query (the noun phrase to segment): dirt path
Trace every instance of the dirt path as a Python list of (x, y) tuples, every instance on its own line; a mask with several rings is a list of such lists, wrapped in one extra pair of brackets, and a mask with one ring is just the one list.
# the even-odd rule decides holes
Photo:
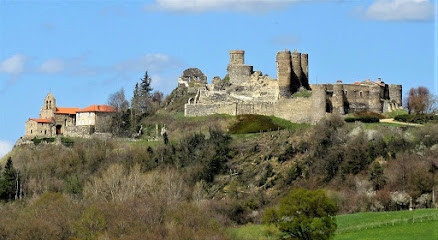
[(424, 125), (413, 123), (409, 123), (396, 121), (392, 118), (390, 119), (380, 119), (380, 122), (390, 123), (394, 123), (402, 125), (413, 126), (422, 126)]

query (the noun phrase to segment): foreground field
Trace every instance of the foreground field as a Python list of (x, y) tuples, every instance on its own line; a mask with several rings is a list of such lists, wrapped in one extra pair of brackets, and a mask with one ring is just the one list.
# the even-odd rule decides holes
[[(352, 239), (370, 240), (383, 239), (395, 239), (399, 240), (408, 239), (414, 239), (431, 240), (438, 239), (438, 209), (419, 209), (421, 210), (409, 211), (388, 212), (362, 213), (343, 215), (337, 216), (338, 229), (335, 236), (335, 240)], [(281, 239), (281, 234), (274, 226), (258, 225), (248, 225), (243, 227), (228, 230), (231, 238), (237, 240), (266, 240)]]

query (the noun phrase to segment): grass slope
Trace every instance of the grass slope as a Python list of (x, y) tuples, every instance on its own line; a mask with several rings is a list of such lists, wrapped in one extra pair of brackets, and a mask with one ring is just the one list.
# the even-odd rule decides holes
[[(421, 209), (413, 211), (377, 212), (360, 213), (336, 216), (338, 228), (334, 239), (338, 240), (351, 239), (366, 239), (370, 240), (385, 239), (392, 239), (403, 240), (414, 239), (431, 240), (438, 239), (438, 209)], [(245, 240), (249, 239), (256, 240), (260, 240), (281, 239), (281, 233), (274, 226), (258, 225), (247, 225), (242, 227), (231, 229), (228, 232), (231, 238), (235, 240)]]

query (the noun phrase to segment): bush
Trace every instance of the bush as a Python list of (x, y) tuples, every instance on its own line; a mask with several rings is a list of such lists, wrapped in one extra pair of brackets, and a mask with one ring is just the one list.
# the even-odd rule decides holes
[(419, 114), (409, 115), (405, 114), (403, 115), (398, 115), (394, 117), (394, 120), (402, 122), (412, 123), (423, 124), (432, 121), (438, 121), (438, 115), (430, 114)]
[(33, 138), (32, 140), (36, 146), (37, 145), (40, 144), (42, 142), (50, 143), (55, 141), (55, 138), (35, 138), (37, 137)]
[(376, 123), (380, 121), (381, 120), (377, 117), (373, 116), (359, 116), (355, 117), (348, 117), (344, 119), (347, 122), (355, 122), (357, 121), (365, 123)]
[(70, 138), (66, 137), (62, 137), (61, 139), (61, 143), (65, 146), (69, 147), (73, 146), (74, 141)]
[(296, 189), (291, 191), (288, 195), (280, 200), (279, 210), (269, 209), (266, 211), (262, 221), (266, 223), (274, 223), (279, 229), (290, 237), (290, 239), (330, 239), (336, 230), (337, 226), (335, 220), (337, 209), (335, 204), (327, 197), (325, 192), (321, 190), (317, 190), (313, 191), (304, 189)]
[(233, 134), (237, 134), (254, 133), (270, 131), (274, 130), (283, 129), (283, 127), (277, 124), (275, 124), (271, 118), (267, 116), (259, 115), (248, 114), (246, 115), (240, 115), (237, 120), (237, 122), (236, 122), (229, 127), (229, 132)]
[(357, 112), (359, 113), (355, 113), (356, 118), (357, 117), (368, 116), (372, 117), (376, 117), (380, 119), (385, 119), (385, 116), (381, 114), (373, 112)]

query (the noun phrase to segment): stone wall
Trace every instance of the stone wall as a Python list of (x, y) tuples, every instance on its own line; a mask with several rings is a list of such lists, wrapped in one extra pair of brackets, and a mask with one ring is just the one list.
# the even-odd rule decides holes
[(95, 127), (90, 125), (81, 125), (79, 126), (67, 126), (65, 129), (64, 136), (71, 137), (81, 137), (86, 138), (88, 137), (95, 132)]
[[(289, 120), (290, 121), (300, 123), (312, 123), (319, 120), (319, 115), (314, 115), (313, 112), (323, 112), (324, 104), (314, 104), (314, 101), (318, 102), (322, 102), (322, 100), (309, 97), (296, 98), (282, 99), (276, 102), (256, 102), (252, 103), (238, 102), (228, 102), (205, 104), (185, 104), (185, 116), (193, 117), (194, 116), (201, 116), (215, 114), (222, 114), (235, 115), (248, 114), (271, 115)], [(319, 108), (315, 110), (310, 106), (315, 106)]]

